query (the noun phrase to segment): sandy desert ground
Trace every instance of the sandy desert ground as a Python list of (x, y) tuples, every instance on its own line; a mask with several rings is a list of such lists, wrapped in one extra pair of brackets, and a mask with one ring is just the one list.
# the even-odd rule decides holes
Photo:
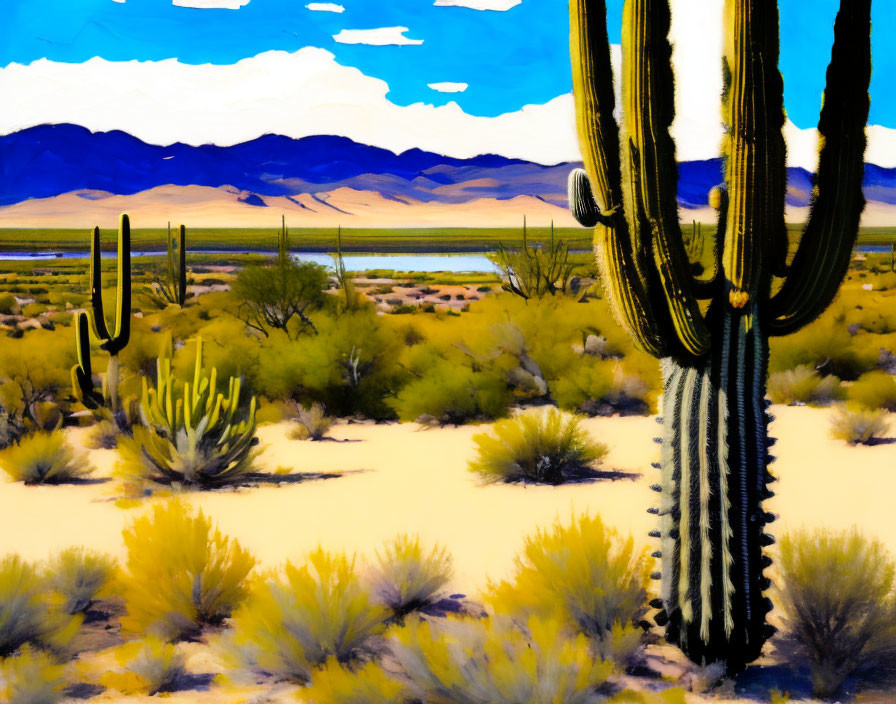
[[(189, 496), (190, 502), (211, 514), (225, 532), (237, 538), (268, 567), (288, 559), (301, 560), (304, 553), (318, 545), (370, 557), (383, 542), (401, 532), (419, 533), (424, 540), (445, 545), (455, 557), (456, 574), (453, 589), (476, 599), (479, 588), (506, 575), (525, 536), (538, 527), (583, 511), (598, 512), (609, 523), (645, 544), (656, 519), (646, 512), (656, 496), (650, 490), (659, 447), (651, 440), (660, 430), (652, 417), (611, 417), (586, 420), (590, 433), (611, 447), (603, 468), (618, 478), (558, 487), (483, 485), (465, 467), (474, 452), (472, 436), (488, 426), (428, 429), (415, 424), (339, 424), (331, 432), (333, 440), (316, 442), (289, 440), (286, 424), (262, 427), (260, 464), (271, 472), (284, 467), (295, 473), (333, 473), (338, 477)], [(773, 406), (777, 461), (772, 470), (781, 478), (767, 507), (781, 517), (771, 528), (777, 533), (801, 527), (845, 528), (856, 525), (896, 553), (896, 530), (892, 498), (896, 493), (896, 443), (853, 448), (827, 437), (829, 410)], [(28, 559), (42, 559), (66, 545), (83, 545), (119, 556), (122, 551), (121, 530), (141, 508), (127, 509), (115, 505), (115, 481), (75, 486), (0, 485), (0, 552), (17, 552)], [(88, 453), (98, 478), (107, 477), (115, 460), (115, 451), (97, 450)], [(173, 703), (224, 701), (222, 692), (179, 692), (168, 699)], [(192, 645), (191, 669), (213, 673), (217, 667), (202, 648)], [(226, 701), (249, 701), (261, 691), (231, 692)], [(107, 692), (94, 701), (141, 701)], [(69, 439), (78, 445), (84, 430), (72, 430)]]

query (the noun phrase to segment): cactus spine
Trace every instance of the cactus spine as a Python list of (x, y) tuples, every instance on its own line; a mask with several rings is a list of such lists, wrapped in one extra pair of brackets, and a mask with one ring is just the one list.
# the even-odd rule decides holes
[[(118, 392), (119, 370), (118, 354), (127, 346), (130, 334), (131, 300), (130, 229), (128, 215), (122, 214), (118, 236), (117, 277), (117, 295), (114, 328), (114, 333), (110, 333), (107, 324), (102, 296), (100, 230), (95, 226), (91, 241), (90, 274), (91, 305), (92, 311), (90, 318), (95, 336), (100, 340), (100, 347), (110, 354), (103, 397), (115, 417), (119, 414), (120, 406)], [(72, 371), (75, 396), (87, 406), (96, 408), (100, 405), (91, 377), (90, 352), (86, 312), (80, 312), (76, 329), (76, 341), (79, 363)]]
[[(604, 0), (570, 0), (570, 42), (578, 134), (586, 168), (570, 174), (570, 209), (581, 225), (595, 228), (595, 250), (610, 301), (619, 320), (642, 348), (661, 359), (664, 387), (660, 506), (660, 530), (650, 533), (661, 540), (661, 593), (656, 620), (691, 659), (701, 663), (724, 662), (732, 673), (756, 658), (774, 629), (765, 622), (771, 603), (763, 593), (771, 584), (762, 572), (771, 562), (762, 552), (773, 540), (763, 527), (775, 518), (761, 507), (772, 478), (765, 395), (769, 336), (791, 333), (818, 316), (832, 300), (847, 268), (864, 202), (861, 189), (870, 74), (870, 0), (841, 0), (819, 127), (821, 139), (816, 196), (797, 251), (789, 266), (784, 211), (786, 182), (782, 80), (778, 70), (778, 14), (775, 0), (725, 0), (724, 93), (723, 97), (725, 182), (710, 193), (710, 204), (719, 212), (713, 279), (697, 281), (690, 271), (676, 204), (677, 166), (669, 127), (674, 116), (668, 0), (626, 0), (623, 13), (622, 128), (617, 125)], [(785, 281), (773, 295), (773, 276)]]

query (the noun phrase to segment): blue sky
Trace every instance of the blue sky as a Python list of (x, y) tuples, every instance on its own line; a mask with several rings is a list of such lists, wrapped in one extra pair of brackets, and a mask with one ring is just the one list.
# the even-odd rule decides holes
[[(364, 74), (387, 81), (389, 100), (401, 106), (421, 102), (439, 105), (455, 100), (470, 115), (489, 116), (515, 111), (527, 104), (542, 104), (570, 90), (565, 0), (526, 0), (506, 11), (483, 11), (458, 7), (435, 7), (430, 0), (339, 0), (345, 12), (314, 12), (305, 8), (306, 0), (252, 0), (238, 10), (176, 7), (168, 0), (40, 0), (7, 0), (4, 7), (6, 19), (0, 26), (0, 66), (46, 58), (60, 62), (80, 63), (96, 55), (112, 61), (177, 59), (187, 64), (229, 64), (274, 48), (291, 52), (307, 46), (321, 47), (335, 54), (338, 63), (359, 68)], [(789, 116), (801, 129), (815, 126), (832, 36), (832, 26), (838, 0), (781, 0), (782, 71), (785, 77), (785, 101)], [(874, 71), (870, 123), (896, 128), (896, 1), (874, 0)], [(405, 37), (423, 41), (422, 45), (374, 46), (337, 43), (332, 37), (344, 29), (368, 29), (394, 26), (408, 27)], [(610, 41), (618, 42), (622, 0), (609, 0)], [(469, 83), (464, 93), (439, 93), (427, 87), (432, 82)]]

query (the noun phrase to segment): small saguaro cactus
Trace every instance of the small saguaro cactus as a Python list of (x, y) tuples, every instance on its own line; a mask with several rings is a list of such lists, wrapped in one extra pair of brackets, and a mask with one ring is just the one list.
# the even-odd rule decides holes
[(105, 404), (117, 418), (120, 410), (120, 402), (118, 393), (119, 371), (118, 354), (127, 346), (130, 334), (131, 299), (130, 228), (128, 215), (122, 214), (120, 221), (118, 240), (117, 277), (117, 296), (114, 333), (110, 333), (107, 325), (102, 295), (100, 233), (99, 227), (94, 228), (91, 243), (90, 274), (91, 304), (92, 309), (90, 318), (95, 336), (100, 340), (100, 348), (110, 354), (102, 397), (102, 402), (92, 382), (87, 314), (83, 312), (79, 313), (76, 329), (76, 342), (79, 363), (72, 369), (74, 395), (89, 408), (97, 408)]
[(167, 236), (167, 269), (165, 281), (158, 282), (160, 292), (166, 301), (184, 308), (187, 295), (186, 240), (186, 230), (185, 225), (181, 224), (176, 238), (172, 237), (171, 230), (169, 222)]
[(674, 116), (669, 0), (625, 0), (622, 27), (622, 135), (617, 124), (604, 0), (570, 0), (572, 66), (578, 133), (586, 167), (570, 175), (570, 210), (582, 225), (595, 228), (595, 247), (604, 285), (618, 319), (642, 348), (661, 359), (664, 386), (661, 482), (652, 487), (660, 493), (659, 528), (650, 535), (660, 539), (661, 598), (653, 602), (667, 637), (697, 663), (723, 662), (731, 673), (757, 657), (774, 629), (765, 622), (772, 603), (764, 594), (771, 582), (762, 572), (771, 562), (762, 549), (774, 541), (764, 527), (775, 518), (761, 506), (771, 483), (766, 386), (769, 335), (789, 334), (815, 319), (831, 302), (846, 271), (864, 203), (862, 184), (870, 70), (870, 0), (841, 0), (819, 125), (821, 147), (812, 210), (791, 262), (784, 218), (786, 181), (782, 76), (778, 70), (778, 16), (776, 0), (724, 0), (723, 96), (725, 183), (712, 191), (709, 202), (719, 212), (712, 280), (698, 280), (691, 272), (679, 222), (676, 197), (677, 167), (669, 128)]

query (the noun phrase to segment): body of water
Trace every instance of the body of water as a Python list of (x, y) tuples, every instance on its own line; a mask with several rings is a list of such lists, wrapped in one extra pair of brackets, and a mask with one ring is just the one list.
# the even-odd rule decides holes
[[(440, 253), (414, 254), (371, 254), (349, 253), (342, 256), (347, 269), (353, 271), (363, 271), (373, 269), (387, 269), (410, 272), (494, 272), (495, 267), (485, 254), (470, 253), (466, 254)], [(58, 259), (80, 259), (89, 257), (88, 251), (68, 251), (64, 252), (0, 252), (0, 261), (50, 261)], [(333, 256), (327, 253), (298, 251), (292, 255), (300, 260), (313, 262), (326, 266), (333, 266), (334, 260)], [(255, 250), (225, 250), (198, 249), (190, 250), (190, 254), (273, 254), (269, 251)], [(133, 258), (151, 256), (167, 256), (165, 251), (140, 251), (131, 253)], [(117, 257), (116, 252), (103, 252), (101, 257), (108, 259)]]

